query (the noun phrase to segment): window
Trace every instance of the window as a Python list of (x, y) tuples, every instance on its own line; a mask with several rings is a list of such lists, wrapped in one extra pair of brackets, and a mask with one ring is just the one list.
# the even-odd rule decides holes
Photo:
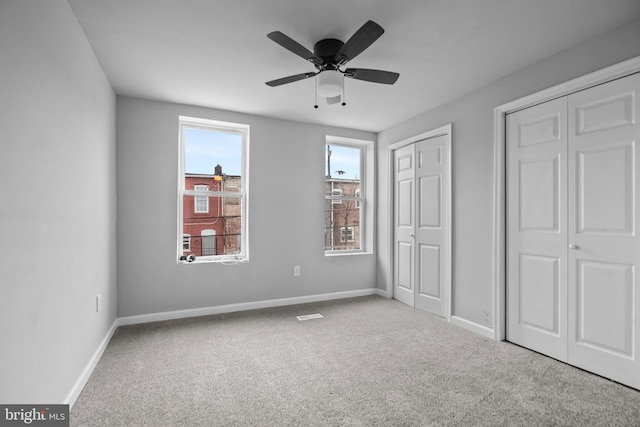
[(179, 116), (179, 140), (180, 152), (178, 210), (178, 260), (186, 255), (195, 255), (196, 262), (236, 262), (248, 260), (247, 212), (248, 196), (248, 170), (247, 166), (249, 139), (249, 126), (245, 125)]
[(341, 242), (345, 243), (348, 242), (353, 242), (354, 240), (354, 228), (352, 227), (341, 227)]
[[(332, 195), (335, 196), (342, 196), (343, 194), (343, 190), (339, 188), (333, 188), (332, 191)], [(334, 204), (340, 204), (342, 203), (342, 199), (338, 199), (333, 199), (332, 202)]]
[[(197, 195), (193, 197), (195, 201), (194, 212), (197, 213), (209, 213), (209, 197), (201, 195)], [(209, 188), (209, 185), (194, 185), (194, 191), (208, 192)]]
[(374, 191), (366, 185), (368, 180), (372, 181), (373, 149), (373, 143), (369, 141), (356, 140), (327, 136), (325, 164), (325, 254), (332, 255), (372, 251), (372, 235), (373, 223), (372, 215), (366, 215), (366, 207), (371, 206), (372, 194), (367, 191)]

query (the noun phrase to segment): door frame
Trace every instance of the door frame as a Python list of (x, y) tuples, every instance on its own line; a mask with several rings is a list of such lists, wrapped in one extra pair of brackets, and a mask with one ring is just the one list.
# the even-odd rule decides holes
[(445, 318), (448, 322), (451, 320), (452, 294), (452, 221), (453, 216), (452, 210), (452, 123), (439, 127), (388, 145), (387, 149), (388, 167), (388, 186), (389, 190), (388, 194), (387, 205), (389, 222), (388, 233), (388, 237), (389, 241), (387, 257), (389, 267), (387, 273), (387, 281), (389, 288), (386, 295), (392, 299), (394, 295), (394, 243), (394, 187), (394, 151), (403, 147), (417, 142), (426, 139), (442, 136), (448, 136), (449, 154), (447, 169), (447, 178), (449, 182), (448, 213), (448, 229), (445, 233), (448, 249), (446, 254), (447, 258), (445, 275), (447, 282), (445, 285), (445, 290), (447, 297), (447, 303), (445, 309)]
[(494, 108), (494, 167), (493, 216), (493, 253), (494, 262), (492, 275), (494, 284), (493, 301), (494, 325), (493, 331), (494, 339), (502, 341), (506, 340), (506, 267), (506, 236), (507, 232), (506, 211), (506, 115), (513, 112), (520, 110), (560, 97), (636, 73), (640, 72), (640, 56), (603, 69), (504, 104)]

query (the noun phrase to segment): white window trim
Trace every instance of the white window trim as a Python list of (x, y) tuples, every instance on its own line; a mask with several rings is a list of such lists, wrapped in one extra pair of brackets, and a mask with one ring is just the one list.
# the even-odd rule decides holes
[[(191, 235), (186, 233), (183, 233), (182, 252), (190, 252), (191, 250)], [(185, 248), (185, 244), (186, 242), (186, 246)]]
[[(178, 160), (177, 215), (177, 263), (185, 265), (212, 262), (227, 264), (232, 264), (249, 261), (249, 252), (249, 169), (250, 125), (184, 116), (180, 115), (178, 119), (179, 127)], [(206, 195), (215, 197), (234, 198), (241, 198), (241, 216), (242, 220), (240, 241), (241, 253), (229, 255), (199, 256), (195, 261), (190, 263), (180, 260), (183, 252), (183, 207), (185, 195), (203, 195), (203, 191), (185, 190), (184, 155), (184, 133), (187, 128), (231, 133), (242, 135), (242, 149), (243, 157), (241, 175), (241, 192), (208, 191)]]
[[(364, 254), (374, 254), (375, 237), (374, 233), (375, 223), (375, 181), (374, 177), (375, 157), (375, 148), (374, 141), (327, 135), (325, 142), (325, 151), (327, 144), (331, 145), (350, 146), (356, 148), (360, 148), (362, 151), (360, 171), (360, 197), (348, 196), (329, 196), (325, 194), (325, 200), (353, 200), (357, 202), (360, 209), (360, 249), (356, 250), (325, 250), (325, 256), (346, 256)], [(323, 180), (323, 188), (326, 181)]]

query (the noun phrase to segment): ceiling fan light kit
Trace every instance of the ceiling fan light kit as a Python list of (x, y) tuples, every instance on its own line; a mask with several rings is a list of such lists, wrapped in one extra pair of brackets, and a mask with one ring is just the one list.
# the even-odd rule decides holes
[[(274, 87), (316, 76), (316, 103), (313, 107), (318, 108), (317, 95), (324, 96), (329, 104), (339, 103), (341, 98), (344, 98), (344, 78), (346, 77), (369, 82), (393, 85), (399, 77), (398, 73), (386, 71), (369, 69), (348, 68), (343, 70), (341, 67), (361, 53), (380, 37), (385, 32), (381, 26), (370, 20), (357, 30), (346, 43), (336, 39), (323, 39), (316, 43), (312, 52), (284, 34), (278, 31), (270, 32), (267, 37), (293, 53), (301, 57), (314, 65), (317, 71), (298, 74), (266, 82), (267, 86)], [(346, 105), (343, 99), (341, 105)]]
[(340, 72), (336, 71), (326, 71), (317, 75), (317, 88), (318, 94), (326, 98), (333, 97), (341, 95), (343, 88), (343, 76)]

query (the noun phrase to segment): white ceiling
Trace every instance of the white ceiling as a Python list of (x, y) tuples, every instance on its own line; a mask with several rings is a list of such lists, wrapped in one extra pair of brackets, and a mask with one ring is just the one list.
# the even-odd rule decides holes
[[(374, 131), (379, 131), (458, 97), (583, 41), (606, 32), (640, 16), (640, 0), (268, 0), (68, 0), (117, 94), (237, 111), (292, 120)], [(370, 18), (385, 28), (385, 34), (368, 49), (349, 63), (348, 67), (381, 69), (400, 73), (400, 79), (392, 86), (352, 80), (346, 82), (346, 107), (319, 102), (320, 108), (315, 109), (315, 81), (309, 79), (274, 88), (265, 85), (265, 81), (314, 70), (313, 66), (267, 38), (269, 32), (279, 30), (311, 50), (315, 41), (330, 37), (345, 41)]]

